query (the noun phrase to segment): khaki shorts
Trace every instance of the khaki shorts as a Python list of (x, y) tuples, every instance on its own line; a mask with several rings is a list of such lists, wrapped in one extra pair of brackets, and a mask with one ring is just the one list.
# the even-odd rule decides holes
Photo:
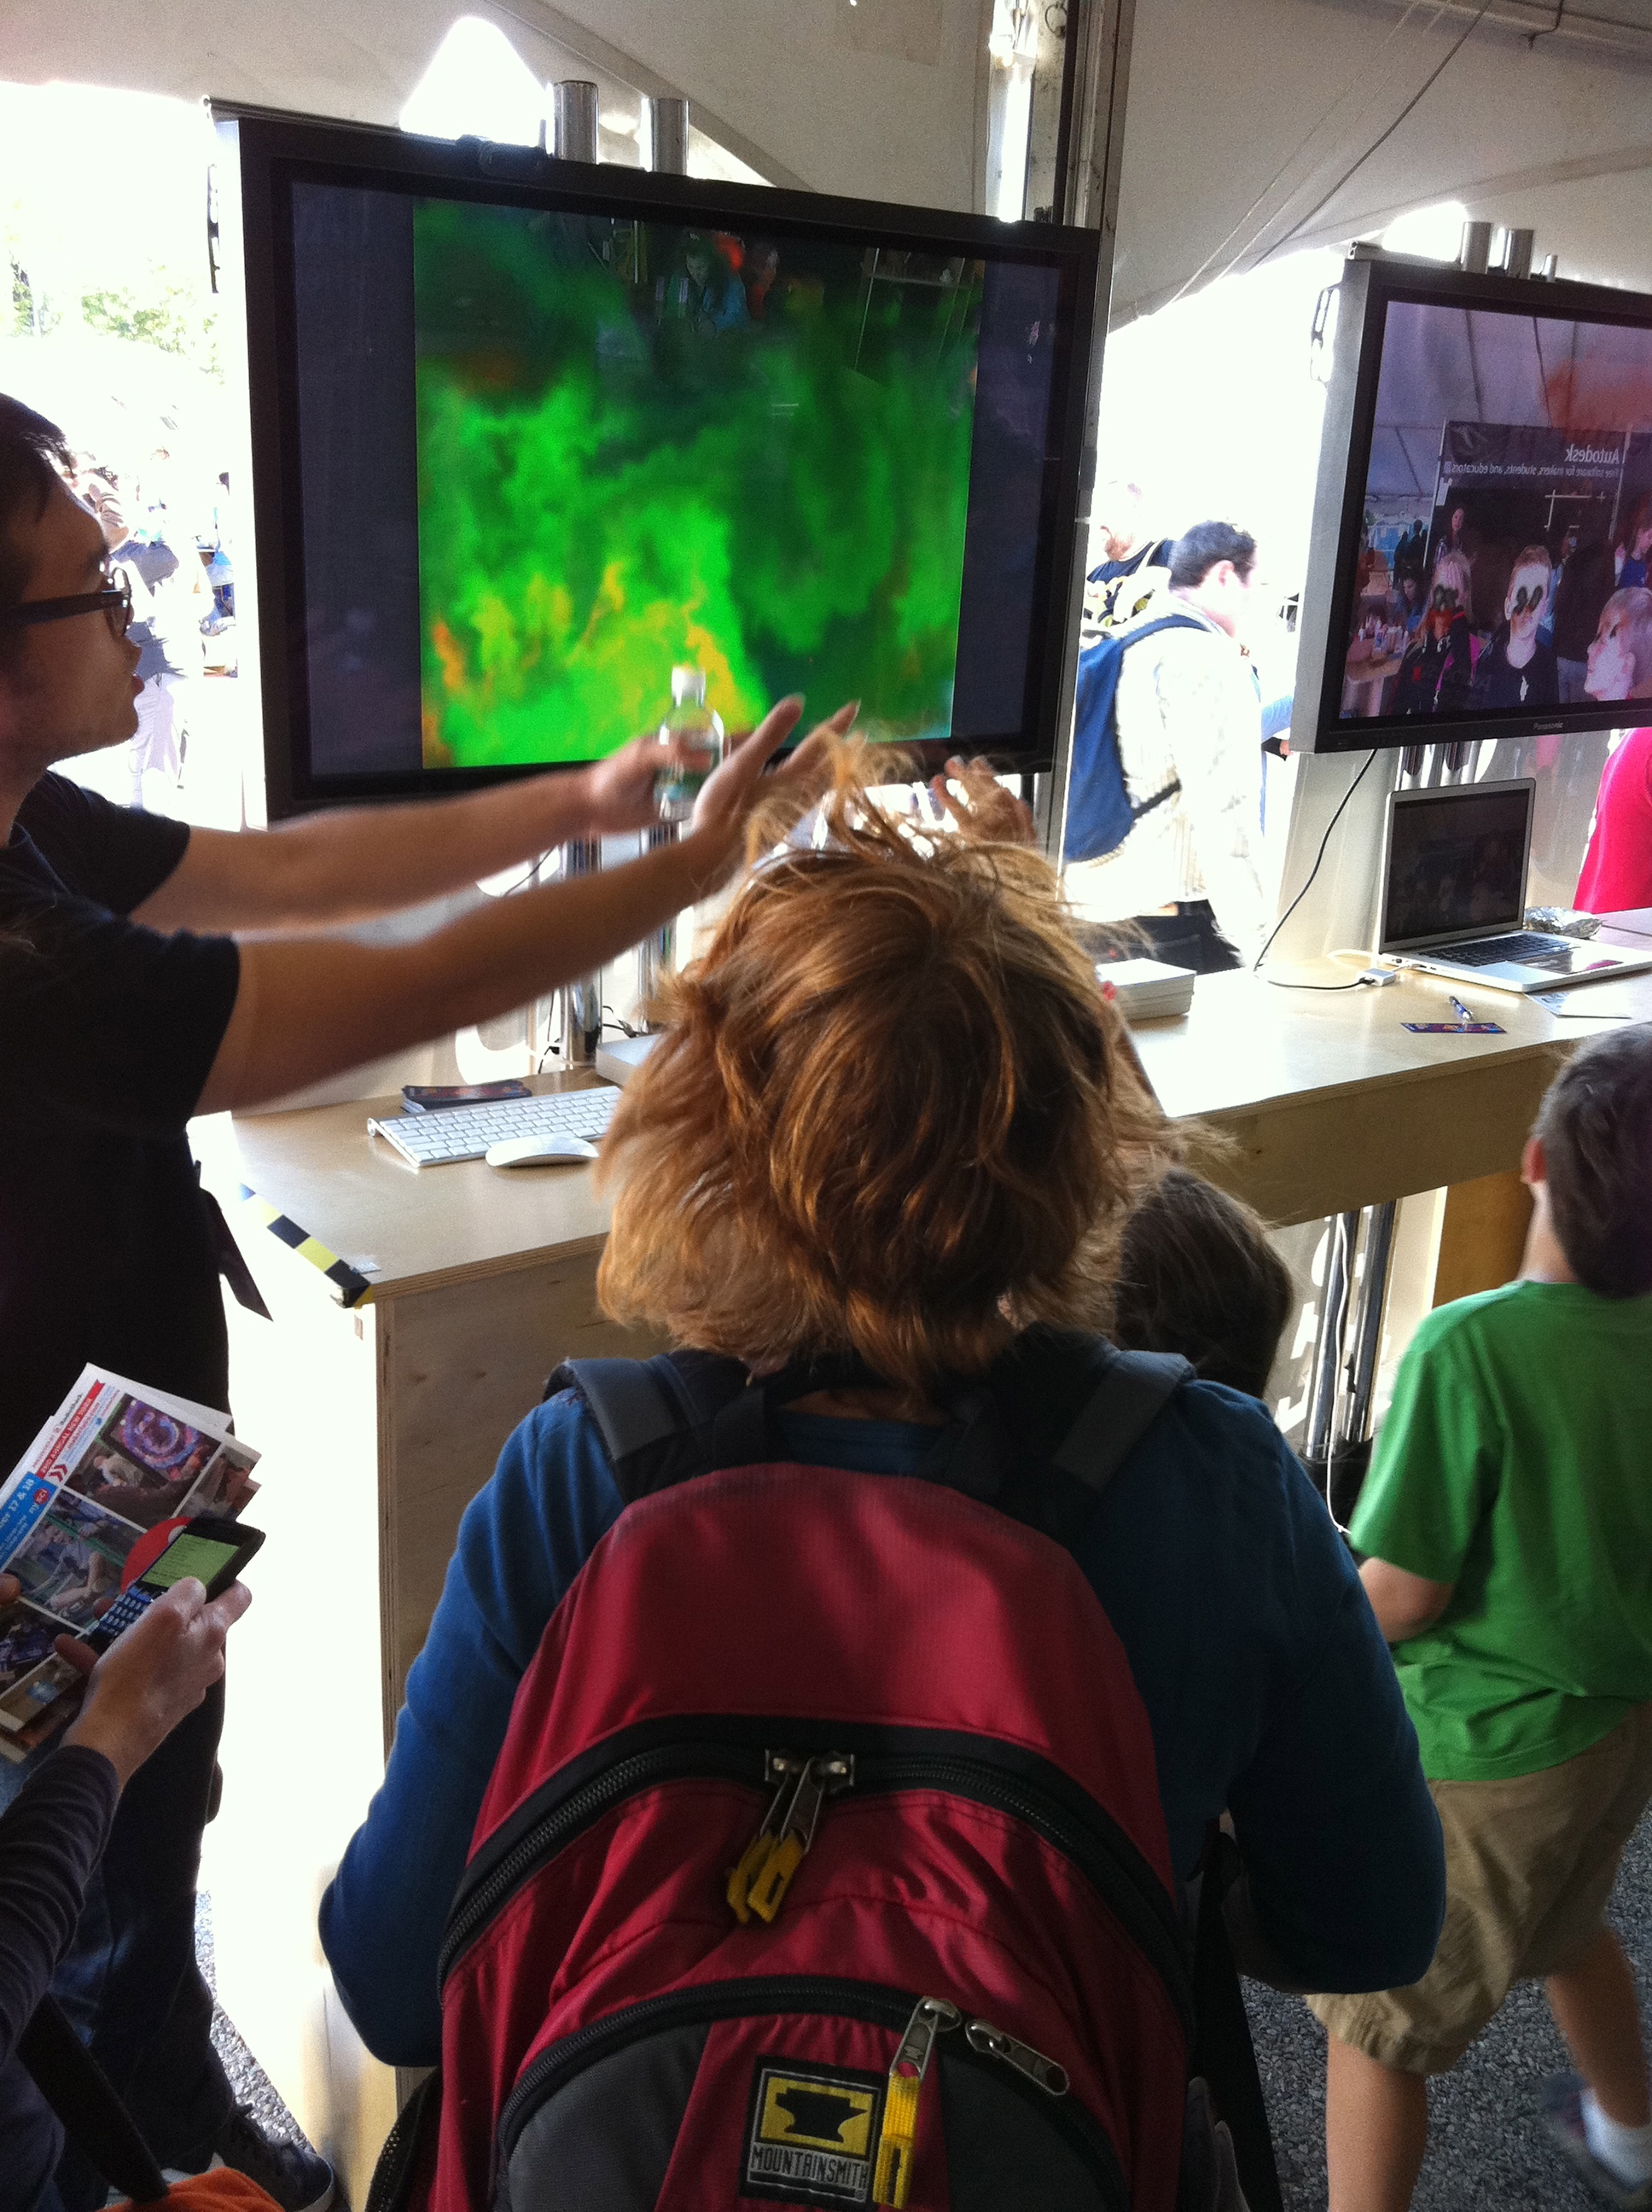
[(1449, 2070), (1496, 2014), (1515, 1981), (1546, 1977), (1577, 1963), (1600, 1930), (1622, 1852), (1652, 1794), (1652, 1704), (1640, 1705), (1600, 1741), (1556, 1767), (1502, 1781), (1430, 1783), (1444, 1837), (1448, 1896), (1444, 1923), (1433, 1962), (1424, 1979), (1400, 1990), (1365, 1995), (1310, 1996), (1309, 2007), (1331, 2034), (1388, 2068), (1429, 2075)]

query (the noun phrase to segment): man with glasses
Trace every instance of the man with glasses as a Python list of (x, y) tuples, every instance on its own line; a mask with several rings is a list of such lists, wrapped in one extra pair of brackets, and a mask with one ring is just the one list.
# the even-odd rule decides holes
[[(523, 862), (568, 839), (640, 827), (653, 818), (653, 779), (662, 764), (704, 770), (704, 755), (641, 741), (598, 766), (434, 804), (312, 817), (259, 836), (216, 833), (114, 806), (53, 772), (53, 763), (131, 738), (138, 684), (129, 591), (108, 580), (104, 532), (63, 480), (70, 458), (56, 427), (0, 394), (0, 1474), (12, 1467), (88, 1360), (213, 1407), (230, 1404), (216, 1222), (200, 1193), (185, 1129), (191, 1114), (252, 1105), (406, 1046), (515, 1008), (612, 957), (714, 887), (736, 866), (763, 760), (796, 724), (801, 702), (784, 702), (706, 783), (689, 834), (626, 867), (498, 899), (416, 943), (378, 947), (302, 932), (421, 902)], [(250, 2173), (289, 2212), (321, 2212), (333, 2194), (328, 2167), (299, 2146), (271, 2144), (237, 2106), (210, 2043), (211, 2001), (193, 1960), (194, 1883), (223, 1706), (216, 1691), (131, 1780), (56, 1990), (129, 2103), (162, 2164), (192, 2172), (218, 2158)], [(105, 2191), (71, 2152), (46, 2190), (7, 2194), (53, 2134), (46, 2110), (0, 2104), (0, 2205), (7, 2212), (90, 2212)], [(819, 748), (803, 747), (785, 773), (811, 775)], [(0, 1804), (29, 1769), (5, 1769)]]

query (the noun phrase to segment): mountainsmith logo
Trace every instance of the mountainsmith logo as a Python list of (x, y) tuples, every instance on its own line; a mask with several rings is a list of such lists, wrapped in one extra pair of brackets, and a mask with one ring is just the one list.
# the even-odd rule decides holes
[(882, 2100), (883, 2077), (846, 2069), (819, 2069), (760, 2061), (756, 2071), (744, 2165), (742, 2194), (826, 2208), (866, 2206), (870, 2203), (874, 2151)]

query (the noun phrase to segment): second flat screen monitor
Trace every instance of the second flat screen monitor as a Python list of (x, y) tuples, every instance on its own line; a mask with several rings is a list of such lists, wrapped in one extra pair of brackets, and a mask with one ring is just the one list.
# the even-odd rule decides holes
[(1066, 580), (1060, 510), (1077, 474), (1070, 383), (1084, 271), (1073, 254), (890, 245), (841, 221), (713, 221), (688, 210), (513, 204), (403, 179), (338, 180), (276, 165), (275, 222), (290, 241), (291, 337), (285, 366), (282, 544), (295, 804), (382, 790), (451, 787), (497, 773), (601, 757), (661, 718), (674, 664), (696, 664), (726, 726), (745, 729), (785, 692), (805, 692), (811, 715), (858, 696), (872, 738), (1031, 757), (1048, 745)]
[(1358, 572), (1344, 580), (1345, 626), (1339, 644), (1340, 721), (1346, 743), (1370, 744), (1379, 729), (1409, 740), (1472, 725), (1479, 734), (1552, 715), (1554, 728), (1609, 724), (1611, 705), (1652, 690), (1652, 323), (1596, 314), (1531, 312), (1528, 301), (1548, 288), (1528, 283), (1518, 308), (1399, 296), (1387, 300), (1358, 542), (1346, 550)]

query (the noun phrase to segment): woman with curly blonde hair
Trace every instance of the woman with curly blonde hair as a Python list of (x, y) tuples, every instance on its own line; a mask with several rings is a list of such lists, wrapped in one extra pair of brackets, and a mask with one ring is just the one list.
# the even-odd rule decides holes
[[(1108, 1249), (1136, 1190), (1171, 1146), (1162, 1116), (1067, 918), (1049, 865), (1023, 843), (891, 819), (870, 793), (867, 755), (840, 746), (832, 789), (810, 836), (773, 814), (752, 832), (761, 856), (700, 962), (670, 992), (670, 1027), (616, 1112), (600, 1170), (616, 1200), (600, 1288), (609, 1311), (683, 1346), (678, 1370), (767, 1401), (747, 1381), (787, 1370), (774, 1457), (790, 1467), (950, 1482), (1013, 1515), (1008, 1488), (963, 1476), (962, 1443), (983, 1403), (995, 1407), (1013, 1482), (1036, 1486), (1031, 1436), (1047, 1411), (1024, 1386), (1108, 1357), (1084, 1330), (1105, 1295)], [(1420, 1974), (1432, 1953), (1442, 1887), (1437, 1829), (1385, 1648), (1336, 1529), (1262, 1407), (1220, 1384), (1186, 1379), (1063, 1540), (1121, 1641), (1150, 1724), (1175, 1875), (1193, 1875), (1212, 1822), (1230, 1811), (1250, 1879), (1241, 1918), (1260, 1957), (1300, 1986), (1378, 1987)], [(344, 2003), (371, 2049), (395, 2063), (430, 2064), (441, 2045), (435, 1963), (445, 1918), (520, 1682), (551, 1617), (624, 1507), (598, 1420), (571, 1389), (528, 1414), (467, 1516), (428, 1643), (410, 1673), (386, 1783), (323, 1905), (323, 1938)], [(729, 1684), (730, 1711), (751, 1711), (749, 1684)]]

